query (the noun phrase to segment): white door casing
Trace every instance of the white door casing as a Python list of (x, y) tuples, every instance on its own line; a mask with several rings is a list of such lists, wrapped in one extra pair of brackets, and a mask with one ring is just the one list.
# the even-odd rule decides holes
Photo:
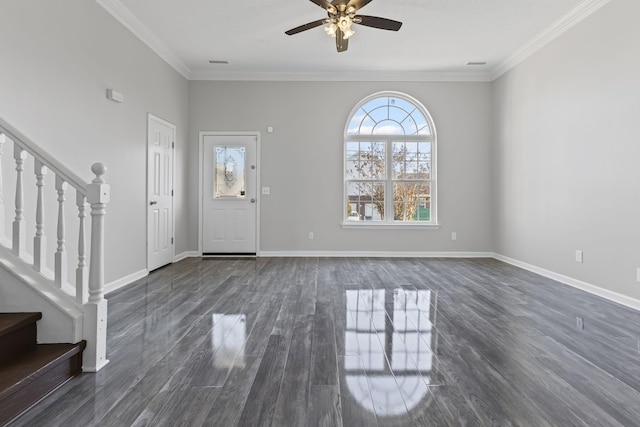
[(174, 257), (173, 232), (174, 228), (173, 217), (173, 184), (174, 152), (176, 129), (174, 125), (150, 114), (148, 118), (147, 192), (147, 267), (149, 271), (156, 269), (172, 262)]
[(258, 245), (258, 218), (259, 214), (258, 193), (258, 184), (259, 134), (248, 132), (200, 132), (200, 187), (201, 191), (200, 204), (200, 249), (202, 254), (256, 254)]

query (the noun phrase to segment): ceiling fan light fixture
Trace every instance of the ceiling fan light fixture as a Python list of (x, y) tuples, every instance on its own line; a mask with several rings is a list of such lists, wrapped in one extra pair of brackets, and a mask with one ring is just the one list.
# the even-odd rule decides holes
[(347, 40), (348, 39), (355, 34), (355, 31), (350, 28), (349, 28), (343, 32), (343, 39)]
[(338, 24), (339, 28), (344, 32), (351, 29), (350, 28), (351, 24), (352, 24), (352, 20), (347, 16), (343, 16), (339, 18)]
[(325, 27), (325, 32), (330, 36), (334, 38), (336, 37), (336, 34), (338, 27), (335, 23), (331, 22), (328, 26)]

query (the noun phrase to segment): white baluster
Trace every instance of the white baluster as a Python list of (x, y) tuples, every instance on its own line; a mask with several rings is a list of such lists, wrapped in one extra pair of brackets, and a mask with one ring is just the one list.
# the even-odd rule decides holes
[(16, 163), (16, 183), (15, 206), (15, 218), (13, 222), (12, 247), (15, 254), (20, 257), (24, 257), (26, 253), (26, 241), (23, 198), (24, 198), (23, 185), (23, 181), (24, 161), (27, 155), (26, 151), (22, 149), (19, 145), (14, 142), (14, 159)]
[(43, 200), (44, 180), (48, 170), (46, 166), (36, 159), (34, 162), (34, 171), (36, 178), (37, 193), (36, 214), (36, 231), (34, 239), (33, 268), (38, 272), (42, 272), (46, 265), (46, 237), (44, 234), (44, 204)]
[(2, 159), (4, 145), (6, 141), (6, 137), (4, 134), (0, 134), (0, 239), (5, 238), (5, 208), (4, 203), (3, 182)]
[(88, 299), (88, 287), (86, 261), (85, 248), (85, 232), (86, 200), (86, 196), (80, 192), (76, 190), (76, 202), (78, 209), (79, 226), (78, 239), (78, 265), (76, 269), (76, 300), (82, 304), (86, 303)]
[(62, 287), (67, 281), (67, 254), (65, 246), (64, 208), (65, 194), (69, 184), (57, 175), (55, 185), (57, 193), (58, 209), (57, 232), (57, 247), (55, 255), (55, 282), (57, 286)]
[(104, 286), (104, 221), (105, 209), (110, 197), (110, 188), (102, 177), (107, 169), (103, 164), (97, 163), (92, 166), (92, 172), (97, 176), (87, 187), (87, 200), (90, 204), (92, 221), (91, 228), (91, 247), (89, 271), (89, 296), (88, 301), (84, 306), (85, 311), (84, 322), (84, 330), (87, 346), (83, 354), (83, 368), (87, 371), (97, 371), (107, 364), (106, 355), (106, 339), (107, 301), (103, 298)]

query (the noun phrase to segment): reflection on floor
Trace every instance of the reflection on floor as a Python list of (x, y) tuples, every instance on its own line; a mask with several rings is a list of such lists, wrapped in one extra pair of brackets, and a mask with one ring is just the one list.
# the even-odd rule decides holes
[(297, 426), (584, 425), (640, 425), (640, 313), (491, 259), (300, 259), (189, 259), (159, 271), (109, 296), (108, 356), (111, 362), (98, 374), (84, 374), (54, 392), (16, 422), (15, 426), (127, 426), (132, 425)]
[(345, 359), (345, 380), (347, 388), (355, 400), (364, 408), (381, 417), (395, 416), (408, 413), (418, 405), (428, 394), (431, 383), (430, 374), (433, 356), (432, 348), (436, 348), (437, 343), (432, 341), (432, 331), (431, 304), (435, 302), (437, 293), (429, 290), (378, 289), (358, 290), (346, 290), (346, 309), (345, 354), (358, 356)]

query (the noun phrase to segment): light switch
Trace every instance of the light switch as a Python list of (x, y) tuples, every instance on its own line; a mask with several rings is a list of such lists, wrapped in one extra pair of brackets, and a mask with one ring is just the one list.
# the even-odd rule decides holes
[(262, 187), (262, 195), (270, 195), (270, 187)]

